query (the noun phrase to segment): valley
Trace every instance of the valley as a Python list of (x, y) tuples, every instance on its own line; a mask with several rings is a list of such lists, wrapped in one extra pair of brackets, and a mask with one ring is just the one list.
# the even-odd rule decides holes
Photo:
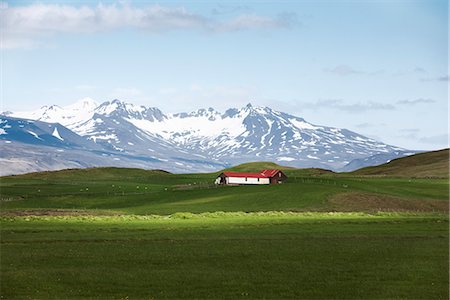
[[(402, 158), (369, 170), (372, 175), (363, 175), (364, 169), (348, 173), (336, 173), (321, 169), (301, 169), (280, 166), (270, 162), (246, 163), (226, 170), (253, 172), (265, 168), (281, 168), (289, 178), (284, 184), (260, 186), (216, 186), (211, 184), (219, 173), (172, 174), (161, 170), (114, 168), (76, 169), (1, 177), (1, 243), (2, 295), (8, 298), (76, 298), (159, 298), (222, 298), (245, 299), (278, 298), (329, 298), (336, 299), (387, 298), (444, 299), (448, 297), (448, 232), (449, 187), (448, 174), (440, 171), (448, 165), (448, 149)], [(398, 165), (409, 166), (422, 171), (413, 177), (406, 167), (397, 169)]]

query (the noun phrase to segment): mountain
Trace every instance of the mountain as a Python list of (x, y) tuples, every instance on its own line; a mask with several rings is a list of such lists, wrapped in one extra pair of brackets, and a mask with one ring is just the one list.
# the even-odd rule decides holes
[(13, 112), (4, 113), (2, 114), (7, 116), (53, 123), (58, 123), (62, 125), (70, 127), (70, 125), (76, 123), (88, 120), (93, 117), (93, 111), (98, 107), (98, 103), (92, 99), (88, 98), (84, 98), (71, 105), (63, 107), (56, 105), (47, 106), (43, 106), (39, 109), (35, 111), (27, 112), (21, 112), (11, 113)]
[(440, 178), (449, 178), (449, 148), (441, 150), (421, 153), (401, 158), (395, 159), (387, 163), (382, 165), (363, 168), (352, 172), (352, 174), (359, 175), (395, 176), (398, 177), (427, 178), (437, 177)]
[(225, 167), (226, 165), (205, 160), (193, 159), (185, 154), (174, 151), (167, 153), (161, 158), (139, 155), (118, 151), (112, 151), (102, 145), (79, 135), (58, 123), (50, 123), (4, 116), (0, 116), (0, 176), (6, 175), (40, 171), (55, 170), (71, 168), (82, 168), (102, 166), (130, 167), (152, 169), (164, 169), (175, 172), (191, 172), (196, 169), (210, 171)]
[(50, 123), (39, 121), (3, 116), (0, 119), (0, 138), (5, 144), (20, 143), (42, 146), (50, 146), (64, 148), (75, 148), (91, 150), (101, 150), (102, 147), (73, 132), (67, 128), (57, 123)]
[[(142, 157), (168, 162), (176, 160), (182, 167), (185, 161), (192, 166), (197, 165), (226, 166), (235, 165), (251, 161), (269, 161), (295, 167), (312, 167), (336, 170), (347, 167), (353, 161), (379, 155), (391, 157), (407, 150), (379, 142), (349, 130), (311, 124), (302, 118), (274, 110), (268, 107), (255, 107), (250, 104), (240, 109), (231, 108), (222, 113), (212, 108), (202, 109), (188, 113), (165, 114), (156, 107), (139, 106), (117, 100), (109, 101), (99, 104), (90, 99), (84, 99), (72, 105), (63, 107), (53, 105), (31, 112), (8, 113), (7, 116), (61, 124), (80, 136), (107, 151), (124, 155)], [(191, 171), (200, 171), (211, 170), (209, 166), (205, 169), (200, 167)]]

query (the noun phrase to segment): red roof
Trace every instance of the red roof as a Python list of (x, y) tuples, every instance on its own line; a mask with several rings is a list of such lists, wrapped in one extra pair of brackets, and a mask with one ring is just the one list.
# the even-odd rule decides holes
[(223, 174), (228, 177), (238, 177), (243, 178), (241, 177), (252, 178), (269, 178), (274, 176), (281, 170), (264, 170), (260, 173), (238, 172), (224, 172)]
[(264, 170), (260, 173), (266, 176), (267, 177), (272, 177), (276, 175), (280, 170), (274, 169), (269, 170), (271, 169), (267, 170)]

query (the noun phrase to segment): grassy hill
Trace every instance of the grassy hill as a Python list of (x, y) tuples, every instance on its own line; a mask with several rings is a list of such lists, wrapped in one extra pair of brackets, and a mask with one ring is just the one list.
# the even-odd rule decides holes
[(67, 169), (55, 171), (36, 172), (18, 175), (13, 175), (2, 177), (5, 178), (31, 179), (52, 180), (64, 180), (66, 179), (73, 180), (88, 178), (103, 180), (108, 179), (118, 179), (123, 180), (128, 179), (149, 178), (157, 176), (162, 176), (172, 174), (163, 170), (147, 170), (135, 168), (102, 167), (98, 167), (96, 168), (74, 169)]
[(265, 169), (277, 169), (281, 170), (289, 176), (311, 176), (329, 174), (335, 174), (332, 171), (318, 168), (298, 168), (279, 165), (275, 163), (271, 162), (249, 162), (251, 163), (246, 163), (235, 166), (222, 170), (221, 172), (231, 171), (238, 172), (259, 172)]
[(246, 172), (258, 172), (265, 169), (277, 169), (285, 171), (286, 170), (292, 170), (297, 169), (293, 167), (283, 166), (282, 166), (272, 162), (248, 162), (250, 163), (246, 163), (231, 167), (223, 170), (224, 171)]
[(421, 178), (449, 178), (449, 149), (443, 149), (443, 150), (421, 153), (406, 157), (395, 159), (385, 164), (377, 166), (363, 168), (350, 173), (354, 175), (378, 175), (402, 177)]

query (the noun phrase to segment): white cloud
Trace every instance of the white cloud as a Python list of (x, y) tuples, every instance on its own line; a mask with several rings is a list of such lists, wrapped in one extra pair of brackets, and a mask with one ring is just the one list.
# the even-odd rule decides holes
[(224, 23), (218, 26), (218, 30), (223, 31), (235, 31), (251, 29), (268, 28), (288, 28), (296, 23), (296, 15), (294, 14), (285, 13), (279, 15), (275, 18), (266, 17), (252, 14), (248, 14), (239, 16)]
[(324, 70), (327, 72), (332, 73), (336, 75), (342, 76), (346, 76), (358, 74), (362, 74), (365, 72), (358, 70), (357, 70), (350, 66), (346, 65), (339, 65), (335, 67), (330, 69), (328, 68)]
[(199, 92), (203, 91), (203, 90), (202, 86), (201, 86), (197, 84), (192, 84), (189, 88), (190, 91), (195, 92)]
[(370, 75), (370, 76), (374, 75), (378, 75), (384, 73), (385, 71), (381, 69), (379, 70), (367, 71), (356, 69), (351, 66), (342, 64), (344, 65), (339, 65), (332, 68), (325, 68), (324, 71), (338, 76), (342, 76), (361, 75)]
[(159, 5), (143, 6), (133, 6), (129, 4), (112, 4), (106, 5), (101, 3), (96, 6), (80, 5), (82, 6), (53, 4), (35, 4), (20, 6), (9, 6), (4, 3), (0, 6), (0, 24), (3, 29), (2, 48), (8, 48), (29, 47), (36, 44), (39, 40), (63, 33), (93, 33), (110, 31), (127, 28), (142, 30), (148, 32), (163, 32), (183, 29), (216, 32), (256, 29), (286, 28), (294, 25), (295, 14), (283, 14), (274, 18), (256, 15), (239, 15), (221, 22), (200, 14), (191, 12), (182, 7), (163, 6)]
[(430, 136), (420, 138), (420, 142), (428, 144), (433, 144), (439, 147), (448, 147), (449, 145), (449, 134), (447, 133), (443, 133), (445, 134), (442, 134)]
[(409, 99), (397, 101), (397, 104), (404, 105), (409, 105), (424, 104), (428, 104), (435, 103), (436, 101), (432, 99), (428, 98), (419, 98), (417, 99), (409, 100)]
[(450, 81), (450, 79), (449, 75), (444, 75), (442, 76), (430, 78), (422, 78), (421, 81), (428, 82), (434, 82), (432, 81), (440, 82), (444, 82), (446, 83)]
[(395, 108), (393, 105), (384, 103), (371, 101), (363, 102), (351, 103), (349, 104), (340, 99), (323, 99), (315, 102), (305, 103), (302, 106), (303, 109), (319, 110), (320, 109), (330, 109), (344, 111), (350, 113), (359, 113), (368, 111), (381, 110), (394, 110)]
[(418, 73), (425, 73), (427, 72), (426, 69), (425, 69), (422, 67), (415, 67), (413, 70), (413, 72)]
[(384, 127), (387, 125), (384, 123), (375, 123), (363, 122), (365, 123), (360, 123), (355, 125), (355, 127), (363, 129), (368, 128), (375, 128)]

